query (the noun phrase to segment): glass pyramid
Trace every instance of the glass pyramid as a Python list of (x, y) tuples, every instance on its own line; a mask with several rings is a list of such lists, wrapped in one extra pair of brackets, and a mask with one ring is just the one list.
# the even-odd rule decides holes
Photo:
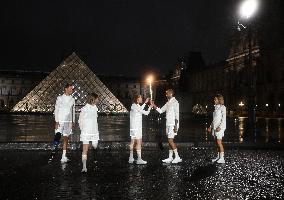
[(104, 113), (127, 113), (128, 111), (124, 106), (110, 91), (99, 79), (78, 56), (74, 53), (73, 53), (67, 58), (53, 71), (43, 80), (29, 93), (19, 102), (12, 108), (11, 112), (31, 112), (48, 113), (52, 113), (54, 110), (55, 103), (57, 96), (63, 94), (65, 83), (72, 83), (74, 86), (74, 93), (72, 94), (76, 101), (76, 111), (79, 111), (85, 104), (87, 95), (93, 92), (98, 94), (100, 99), (98, 106), (99, 112)]

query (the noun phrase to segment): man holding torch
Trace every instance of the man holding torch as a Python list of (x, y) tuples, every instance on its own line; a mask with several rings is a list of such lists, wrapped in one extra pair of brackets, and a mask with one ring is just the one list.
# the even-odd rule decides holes
[[(177, 149), (176, 145), (174, 142), (174, 138), (177, 134), (179, 126), (179, 104), (178, 102), (173, 95), (174, 95), (174, 91), (172, 89), (168, 89), (166, 92), (166, 96), (168, 100), (168, 102), (161, 108), (157, 107), (152, 101), (153, 108), (157, 110), (160, 114), (164, 112), (166, 112), (166, 131), (168, 138), (168, 142), (170, 150), (169, 151), (169, 156), (167, 159), (161, 160), (165, 163), (177, 163), (182, 162), (182, 160), (179, 155)], [(172, 157), (175, 156), (175, 158)]]

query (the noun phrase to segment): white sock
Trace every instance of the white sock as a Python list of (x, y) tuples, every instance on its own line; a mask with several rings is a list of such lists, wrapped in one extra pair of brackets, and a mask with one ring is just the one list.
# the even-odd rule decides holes
[(137, 152), (138, 159), (141, 159), (141, 150), (136, 150)]
[(179, 157), (179, 155), (177, 149), (172, 150), (174, 151), (175, 157), (175, 158)]
[(134, 149), (130, 150), (130, 153), (129, 158), (132, 159), (133, 159), (133, 150)]
[(96, 142), (92, 142), (92, 145), (94, 149), (97, 149), (98, 144), (97, 140)]
[(169, 150), (169, 158), (173, 158), (173, 150)]
[(218, 151), (217, 158), (220, 158), (220, 153)]
[(220, 152), (220, 159), (224, 159), (224, 152)]
[(62, 157), (63, 158), (67, 157), (66, 156), (66, 150), (63, 150)]
[(82, 159), (83, 169), (86, 169), (87, 155), (83, 155), (82, 153)]

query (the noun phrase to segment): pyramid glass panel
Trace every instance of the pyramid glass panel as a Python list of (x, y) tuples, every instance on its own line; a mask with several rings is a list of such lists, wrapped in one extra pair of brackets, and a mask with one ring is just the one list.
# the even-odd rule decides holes
[(106, 113), (127, 113), (128, 111), (124, 106), (98, 78), (78, 56), (74, 53), (73, 53), (66, 59), (40, 83), (29, 93), (19, 102), (13, 107), (12, 112), (31, 112), (52, 113), (54, 110), (55, 103), (58, 96), (63, 94), (64, 86), (67, 83), (72, 83), (74, 86), (74, 93), (71, 95), (75, 98), (76, 106), (76, 111), (79, 111), (81, 107), (85, 105), (88, 94), (92, 93), (96, 93), (99, 95), (100, 101), (98, 105), (99, 112)]

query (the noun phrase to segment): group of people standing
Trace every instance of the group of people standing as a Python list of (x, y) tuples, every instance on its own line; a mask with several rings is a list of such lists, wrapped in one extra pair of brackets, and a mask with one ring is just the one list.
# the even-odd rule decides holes
[[(129, 147), (130, 154), (128, 162), (131, 164), (135, 162), (134, 155), (134, 148), (137, 154), (136, 164), (147, 164), (147, 161), (143, 160), (141, 154), (142, 134), (143, 136), (142, 125), (142, 115), (148, 115), (151, 110), (156, 110), (159, 114), (166, 112), (166, 132), (168, 140), (169, 150), (169, 156), (161, 162), (174, 164), (182, 162), (182, 160), (179, 155), (174, 139), (178, 132), (180, 123), (179, 118), (179, 104), (177, 100), (174, 96), (174, 92), (172, 89), (168, 89), (165, 94), (168, 100), (164, 106), (160, 108), (153, 101), (148, 98), (143, 102), (142, 96), (138, 94), (134, 95), (133, 102), (130, 112), (130, 135), (131, 139)], [(61, 163), (65, 163), (69, 161), (66, 154), (69, 136), (70, 136), (75, 125), (75, 100), (72, 96), (73, 90), (74, 88), (72, 84), (66, 84), (63, 95), (58, 96), (56, 101), (54, 113), (55, 117), (55, 130), (54, 145), (58, 146), (61, 136), (63, 136), (63, 149)], [(78, 122), (81, 131), (80, 140), (83, 144), (82, 155), (82, 172), (87, 172), (87, 156), (90, 143), (91, 143), (95, 150), (98, 146), (99, 136), (99, 132), (97, 119), (98, 115), (98, 110), (97, 105), (99, 101), (99, 96), (93, 92), (87, 98), (86, 105), (81, 109)], [(222, 95), (217, 94), (214, 99), (215, 109), (213, 113), (213, 120), (208, 130), (213, 135), (216, 140), (218, 156), (211, 162), (225, 163), (224, 154), (224, 149), (222, 144), (222, 140), (226, 126), (226, 109)], [(148, 109), (144, 109), (147, 105)]]

